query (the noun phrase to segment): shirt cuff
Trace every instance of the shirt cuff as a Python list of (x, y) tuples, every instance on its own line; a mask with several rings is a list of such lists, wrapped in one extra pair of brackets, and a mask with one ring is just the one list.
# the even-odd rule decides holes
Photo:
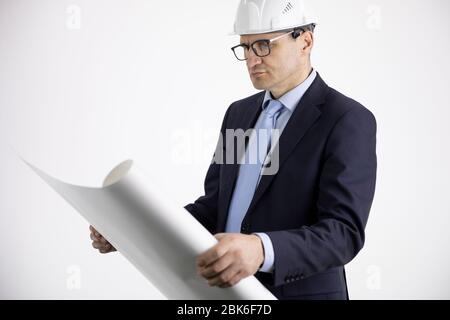
[(262, 272), (269, 273), (273, 272), (274, 266), (274, 254), (273, 245), (271, 240), (269, 236), (265, 233), (253, 233), (256, 235), (261, 239), (263, 245), (264, 253), (264, 261), (262, 266), (260, 267), (259, 271)]

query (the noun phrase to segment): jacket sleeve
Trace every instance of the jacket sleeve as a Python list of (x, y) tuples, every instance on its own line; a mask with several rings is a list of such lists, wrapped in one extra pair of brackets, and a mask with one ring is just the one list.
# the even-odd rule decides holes
[(200, 197), (193, 203), (188, 204), (184, 208), (194, 216), (209, 232), (213, 234), (216, 232), (217, 220), (218, 197), (220, 180), (220, 170), (221, 162), (223, 163), (224, 148), (225, 142), (224, 143), (227, 119), (231, 105), (225, 114), (222, 124), (220, 135), (213, 158), (206, 175), (204, 182), (204, 195)]
[(302, 279), (330, 268), (344, 265), (353, 259), (364, 245), (365, 236), (364, 232), (375, 191), (377, 161), (376, 150), (376, 121), (371, 112), (364, 108), (358, 107), (349, 110), (338, 120), (328, 138), (325, 148), (323, 168), (319, 182), (319, 188), (316, 206), (318, 217), (317, 223), (299, 229), (267, 232), (273, 243), (275, 258), (273, 280), (275, 286)]

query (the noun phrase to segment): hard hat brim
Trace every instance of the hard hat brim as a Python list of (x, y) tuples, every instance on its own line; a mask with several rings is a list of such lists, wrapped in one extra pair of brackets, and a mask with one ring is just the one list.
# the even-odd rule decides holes
[(317, 25), (317, 23), (315, 22), (310, 22), (308, 23), (299, 25), (295, 25), (290, 27), (285, 27), (267, 30), (259, 30), (244, 32), (238, 32), (234, 31), (228, 34), (230, 36), (236, 36), (236, 35), (240, 36), (244, 35), (248, 35), (265, 34), (278, 32), (292, 30), (292, 29), (304, 27), (312, 24)]

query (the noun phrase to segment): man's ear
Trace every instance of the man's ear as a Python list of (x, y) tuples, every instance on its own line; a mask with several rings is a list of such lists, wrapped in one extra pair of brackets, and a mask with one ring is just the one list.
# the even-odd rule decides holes
[(305, 44), (304, 45), (302, 48), (302, 50), (307, 50), (308, 48), (312, 49), (314, 42), (314, 34), (310, 31), (305, 31), (303, 35), (303, 39)]

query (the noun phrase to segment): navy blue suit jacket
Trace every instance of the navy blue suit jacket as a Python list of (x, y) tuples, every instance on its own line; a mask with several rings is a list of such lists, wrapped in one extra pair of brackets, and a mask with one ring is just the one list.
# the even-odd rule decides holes
[[(267, 232), (273, 244), (275, 257), (274, 272), (270, 274), (258, 272), (255, 276), (279, 299), (348, 299), (344, 265), (353, 259), (363, 246), (365, 238), (364, 232), (375, 190), (377, 161), (376, 152), (376, 121), (372, 113), (360, 104), (329, 87), (318, 75), (297, 106), (279, 140), (279, 169), (277, 175), (263, 175), (241, 226), (241, 233)], [(223, 164), (212, 162), (205, 178), (205, 195), (184, 207), (212, 233), (224, 232), (231, 197), (239, 169), (239, 164)], [(248, 129), (254, 126), (260, 114), (264, 91), (245, 99), (233, 103), (226, 112), (221, 130), (224, 150), (233, 143), (226, 141), (225, 129)]]

